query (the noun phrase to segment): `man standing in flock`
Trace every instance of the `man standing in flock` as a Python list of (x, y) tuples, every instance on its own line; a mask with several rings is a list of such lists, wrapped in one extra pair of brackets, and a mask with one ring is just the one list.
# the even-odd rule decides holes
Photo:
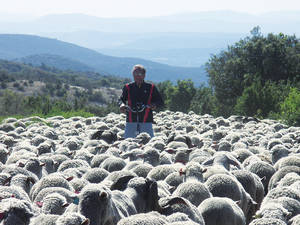
[(144, 66), (140, 65), (135, 65), (132, 70), (132, 74), (135, 81), (124, 85), (120, 99), (120, 113), (126, 113), (126, 124), (124, 138), (131, 138), (136, 137), (136, 135), (142, 132), (147, 132), (152, 138), (154, 135), (152, 126), (153, 120), (153, 111), (158, 107), (163, 106), (163, 101), (160, 94), (154, 84), (148, 83), (144, 81), (146, 73)]

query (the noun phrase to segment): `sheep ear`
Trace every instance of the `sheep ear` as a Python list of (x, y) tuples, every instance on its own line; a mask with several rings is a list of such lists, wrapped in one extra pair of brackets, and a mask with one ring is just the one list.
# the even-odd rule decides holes
[(168, 149), (165, 151), (171, 154), (175, 154), (177, 152), (173, 149)]
[(22, 162), (19, 162), (18, 165), (18, 167), (24, 167), (26, 165)]
[(99, 195), (100, 199), (106, 199), (108, 196), (108, 194), (104, 191), (102, 191)]
[(266, 180), (266, 176), (265, 176), (261, 178), (261, 182), (262, 181)]
[(28, 184), (30, 182), (33, 184), (35, 184), (35, 181), (33, 177), (28, 177), (27, 180)]
[(80, 224), (82, 225), (89, 225), (90, 224), (90, 220), (88, 218), (82, 223)]
[(61, 206), (64, 208), (68, 207), (70, 204), (69, 203), (65, 203)]
[(241, 200), (239, 200), (237, 201), (234, 202), (239, 206), (241, 206)]
[(119, 191), (125, 190), (129, 181), (133, 178), (135, 177), (132, 175), (127, 175), (129, 176), (125, 176), (121, 177), (111, 185), (110, 189), (113, 190), (121, 190)]
[(10, 177), (5, 180), (3, 185), (5, 186), (9, 186), (10, 185), (11, 177)]
[(40, 166), (45, 166), (46, 165), (43, 161), (42, 163), (41, 161)]
[(70, 181), (75, 177), (71, 176), (66, 178), (67, 181)]
[(182, 204), (187, 205), (186, 201), (182, 198), (180, 197), (175, 197), (171, 199), (164, 205), (163, 204), (163, 208), (166, 208), (172, 205), (177, 204)]

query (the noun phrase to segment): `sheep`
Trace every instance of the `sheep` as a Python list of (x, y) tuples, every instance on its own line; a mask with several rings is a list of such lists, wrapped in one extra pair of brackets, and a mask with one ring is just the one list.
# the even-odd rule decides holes
[(300, 224), (300, 215), (297, 215), (295, 216), (288, 221), (289, 223), (287, 224), (292, 225), (296, 225)]
[(93, 158), (95, 156), (86, 149), (81, 149), (77, 151), (76, 151), (74, 155), (73, 159), (80, 159), (85, 161), (89, 163), (90, 165), (90, 163)]
[(57, 170), (59, 172), (61, 172), (69, 168), (74, 168), (83, 167), (90, 168), (90, 166), (86, 161), (79, 159), (69, 159), (71, 160), (67, 160), (61, 163)]
[(68, 149), (72, 151), (77, 150), (78, 150), (82, 147), (82, 143), (79, 139), (72, 137), (64, 141), (63, 146), (63, 147), (67, 147)]
[(300, 177), (297, 173), (291, 172), (289, 173), (288, 173), (278, 182), (277, 187), (291, 186), (294, 183), (298, 181), (300, 181)]
[[(107, 187), (111, 187), (113, 184), (117, 183), (120, 178), (125, 177), (129, 177), (134, 178), (132, 177), (136, 177), (138, 176), (134, 173), (130, 171), (126, 170), (123, 170), (119, 171), (115, 171), (108, 174), (108, 175), (101, 183), (107, 186)], [(127, 182), (129, 181), (128, 179)]]
[(110, 155), (108, 154), (104, 154), (106, 153), (103, 154), (95, 155), (91, 161), (90, 165), (92, 168), (99, 167), (104, 160), (110, 157)]
[(11, 178), (12, 178), (10, 174), (8, 173), (1, 172), (0, 175), (0, 185), (6, 185), (10, 182)]
[(193, 221), (199, 224), (200, 225), (204, 225), (205, 223), (203, 218), (200, 212), (197, 208), (196, 206), (195, 206), (186, 199), (182, 197), (177, 197), (167, 196), (169, 197), (164, 197), (159, 199), (160, 210), (158, 211), (162, 214), (168, 216), (174, 213), (179, 212), (184, 213)]
[(2, 198), (9, 198), (13, 197), (18, 199), (23, 200), (30, 202), (30, 199), (28, 195), (21, 187), (15, 186), (0, 186), (0, 192), (2, 195), (1, 199)]
[(294, 155), (290, 155), (285, 157), (278, 160), (274, 165), (275, 170), (278, 170), (286, 166), (296, 166), (300, 167), (300, 158), (298, 154), (292, 154)]
[(273, 218), (278, 219), (282, 221), (287, 222), (291, 213), (287, 212), (289, 211), (283, 207), (280, 203), (273, 201), (267, 201), (269, 202), (264, 202), (259, 210), (260, 211), (257, 211), (255, 218)]
[(269, 182), (268, 187), (268, 191), (269, 191), (276, 187), (279, 181), (287, 174), (291, 172), (294, 172), (300, 175), (300, 168), (297, 166), (287, 166), (280, 169), (273, 174)]
[(87, 185), (90, 182), (83, 178), (73, 178), (70, 182), (70, 184), (73, 188), (75, 192), (76, 193), (81, 191), (83, 187)]
[[(260, 211), (263, 211), (268, 208), (276, 206), (277, 208), (281, 209), (284, 214), (285, 219), (289, 220), (300, 213), (300, 203), (299, 201), (289, 197), (278, 197), (280, 198), (273, 199), (269, 199), (265, 202), (264, 203), (261, 208)], [(261, 213), (263, 214), (265, 212)], [(288, 211), (285, 211), (286, 210)]]
[(242, 164), (244, 161), (244, 160), (253, 155), (253, 154), (250, 150), (246, 149), (237, 149), (233, 151), (232, 152), (233, 156)]
[(283, 221), (279, 219), (275, 218), (262, 218), (258, 219), (255, 219), (252, 221), (251, 222), (249, 225), (286, 225), (286, 222)]
[(40, 162), (40, 163), (44, 165), (42, 168), (42, 172), (43, 176), (47, 175), (51, 173), (56, 172), (56, 165), (52, 157), (51, 158), (52, 154), (44, 154), (43, 156), (39, 156), (38, 158)]
[(31, 151), (30, 147), (26, 146), (28, 147), (20, 147), (20, 149), (14, 150), (11, 153), (8, 157), (5, 164), (7, 165), (16, 163), (18, 160), (23, 159), (29, 159), (33, 157), (37, 157), (37, 154), (32, 151)]
[(27, 201), (14, 198), (10, 198), (6, 199), (3, 199), (0, 203), (0, 218), (1, 224), (10, 225), (17, 225), (15, 224), (22, 225), (29, 225), (30, 220), (35, 214), (36, 213), (31, 204)]
[(246, 219), (243, 212), (239, 206), (231, 199), (226, 197), (211, 197), (213, 198), (208, 198), (203, 201), (198, 207), (199, 212), (201, 213), (204, 219), (206, 225), (246, 225)]
[(159, 209), (158, 204), (158, 189), (157, 182), (153, 180), (151, 180), (147, 178), (146, 179), (141, 177), (136, 177), (129, 180), (129, 181), (126, 188), (123, 192), (125, 194), (132, 200), (135, 206), (137, 213), (144, 213)]
[(273, 165), (280, 159), (289, 155), (290, 151), (283, 145), (279, 144), (277, 145), (276, 145), (270, 149), (270, 150), (272, 154), (272, 161)]
[(137, 213), (137, 212), (133, 203), (128, 196), (121, 192), (117, 190), (111, 191), (105, 186), (100, 184), (89, 184), (83, 188), (79, 196), (79, 200), (78, 211), (80, 213), (90, 220), (90, 225), (115, 225), (121, 219)]
[(281, 197), (287, 197), (300, 201), (300, 192), (294, 188), (290, 187), (281, 187), (279, 188), (275, 188), (269, 191), (267, 195), (265, 197), (262, 203), (262, 205), (270, 199), (275, 199)]
[(165, 217), (160, 214), (156, 212), (151, 212), (149, 213), (141, 213), (134, 215), (129, 216), (129, 217), (123, 218), (116, 224), (118, 225), (154, 225), (163, 225), (167, 224), (168, 220)]
[(88, 225), (90, 224), (90, 220), (84, 216), (78, 213), (65, 213), (57, 218), (56, 223), (55, 225)]
[(210, 192), (204, 184), (199, 182), (200, 181), (186, 181), (188, 182), (181, 183), (175, 190), (172, 194), (172, 196), (184, 197), (184, 198), (188, 200), (193, 204), (198, 207), (202, 201), (208, 198), (212, 197), (212, 195)]
[(157, 181), (160, 180), (164, 180), (170, 173), (175, 172), (176, 172), (176, 170), (173, 165), (168, 165), (169, 164), (165, 165), (159, 165), (155, 167), (149, 172), (147, 176), (149, 179), (153, 179)]
[(247, 170), (252, 173), (256, 174), (258, 176), (262, 179), (263, 178), (262, 182), (264, 186), (265, 193), (267, 193), (269, 184), (271, 178), (274, 174), (276, 172), (273, 166), (267, 163), (260, 160), (260, 161), (255, 162), (244, 168)]
[(0, 162), (4, 164), (6, 163), (9, 153), (8, 149), (3, 145), (1, 143), (0, 148)]
[(142, 163), (136, 166), (129, 170), (131, 171), (137, 175), (137, 176), (146, 178), (151, 170), (153, 169), (153, 166), (147, 163)]
[(112, 157), (110, 157), (106, 159), (101, 163), (100, 167), (108, 171), (108, 172), (119, 171), (123, 169), (126, 165), (126, 162), (122, 159), (118, 157), (110, 156)]
[(158, 165), (159, 165), (160, 153), (156, 150), (153, 148), (149, 148), (149, 147), (145, 149), (141, 155), (144, 163), (147, 163), (153, 166), (154, 167)]
[(20, 160), (16, 163), (20, 165), (18, 166), (24, 167), (24, 169), (33, 173), (36, 174), (39, 179), (43, 176), (42, 171), (42, 169), (45, 164), (41, 162), (40, 161), (38, 158), (31, 158), (26, 160)]
[(38, 145), (36, 149), (37, 151), (37, 153), (39, 156), (44, 154), (53, 152), (55, 149), (55, 144), (52, 142), (48, 140), (46, 140), (46, 141)]
[(264, 196), (264, 192), (263, 185), (261, 181), (257, 176), (255, 179), (255, 174), (252, 174), (251, 172), (244, 170), (233, 170), (232, 173), (242, 185), (247, 193), (248, 193), (257, 204), (257, 208), (259, 208), (261, 202)]
[(182, 172), (176, 172), (178, 171), (174, 172), (168, 175), (164, 180), (168, 185), (177, 187), (179, 185), (184, 182), (184, 176), (180, 173)]
[(218, 165), (222, 166), (227, 170), (229, 171), (230, 169), (230, 165), (236, 166), (239, 169), (243, 168), (242, 167), (239, 161), (233, 157), (233, 156), (226, 152), (217, 152), (212, 158), (204, 162), (203, 165)]
[(30, 221), (30, 225), (57, 225), (56, 222), (59, 216), (59, 215), (43, 214), (41, 214), (37, 216), (32, 218)]
[(239, 205), (240, 207), (243, 211), (246, 217), (248, 215), (249, 211), (254, 204), (256, 204), (251, 197), (245, 190), (235, 177), (229, 175), (223, 174), (216, 174), (210, 177), (209, 177), (205, 184), (214, 197), (226, 197), (230, 198), (235, 201), (240, 201)]
[(120, 154), (121, 158), (126, 159), (128, 159), (130, 161), (135, 161), (142, 158), (141, 157), (141, 156), (144, 152), (145, 151), (139, 148), (135, 148), (137, 149), (132, 149), (132, 150), (128, 152), (124, 152)]
[(34, 202), (42, 202), (45, 197), (50, 194), (57, 193), (65, 197), (68, 203), (72, 203), (77, 201), (78, 199), (78, 197), (76, 193), (65, 188), (61, 187), (48, 187), (43, 189), (39, 192), (34, 200)]
[(10, 179), (10, 186), (17, 186), (21, 188), (29, 195), (30, 191), (30, 190), (35, 182), (34, 178), (29, 176), (27, 176), (23, 174), (18, 174), (14, 176)]
[(169, 216), (167, 216), (168, 223), (166, 224), (169, 225), (196, 225), (198, 224), (194, 222), (188, 217), (189, 216), (183, 213), (177, 212), (178, 213), (174, 213)]
[(42, 202), (38, 202), (41, 206), (41, 213), (48, 214), (62, 215), (65, 211), (69, 204), (66, 199), (65, 197), (58, 193), (54, 193), (50, 194), (45, 197)]
[(99, 183), (103, 181), (109, 174), (110, 173), (106, 170), (102, 168), (92, 168), (86, 172), (82, 177), (84, 179), (91, 183)]
[(69, 183), (67, 179), (63, 177), (58, 173), (52, 173), (54, 174), (50, 174), (50, 175), (43, 178), (36, 183), (35, 183), (30, 192), (30, 196), (32, 200), (35, 200), (36, 197), (41, 190), (45, 188), (52, 187), (62, 187), (70, 191), (74, 191), (72, 187)]

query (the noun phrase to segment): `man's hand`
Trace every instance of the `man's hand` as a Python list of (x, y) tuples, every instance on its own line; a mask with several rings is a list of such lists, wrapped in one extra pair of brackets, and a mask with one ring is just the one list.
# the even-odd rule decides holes
[(121, 104), (119, 108), (121, 113), (126, 113), (126, 108), (125, 104)]

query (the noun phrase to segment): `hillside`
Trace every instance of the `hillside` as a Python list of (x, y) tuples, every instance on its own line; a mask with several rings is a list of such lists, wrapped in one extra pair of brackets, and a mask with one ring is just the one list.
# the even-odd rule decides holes
[[(26, 61), (26, 57), (39, 57), (35, 55), (45, 55), (43, 54), (57, 55), (64, 58), (77, 61), (89, 67), (102, 74), (119, 76), (129, 78), (131, 78), (131, 69), (134, 64), (143, 64), (148, 69), (147, 78), (152, 81), (157, 82), (168, 80), (175, 82), (179, 79), (190, 79), (198, 85), (198, 84), (207, 82), (207, 77), (204, 71), (204, 68), (198, 67), (178, 67), (170, 66), (142, 59), (137, 58), (119, 57), (115, 57), (104, 55), (96, 51), (73, 44), (53, 39), (30, 35), (4, 34), (0, 34), (0, 58), (10, 60), (15, 59), (21, 61)], [(47, 59), (41, 57), (39, 61), (47, 65)], [(22, 60), (18, 58), (23, 58)]]
[(20, 58), (15, 59), (14, 61), (23, 63), (35, 66), (40, 66), (44, 64), (51, 67), (54, 67), (61, 70), (65, 70), (80, 71), (84, 72), (85, 71), (94, 71), (94, 69), (80, 62), (57, 55), (45, 54), (40, 54), (38, 55), (31, 55)]

